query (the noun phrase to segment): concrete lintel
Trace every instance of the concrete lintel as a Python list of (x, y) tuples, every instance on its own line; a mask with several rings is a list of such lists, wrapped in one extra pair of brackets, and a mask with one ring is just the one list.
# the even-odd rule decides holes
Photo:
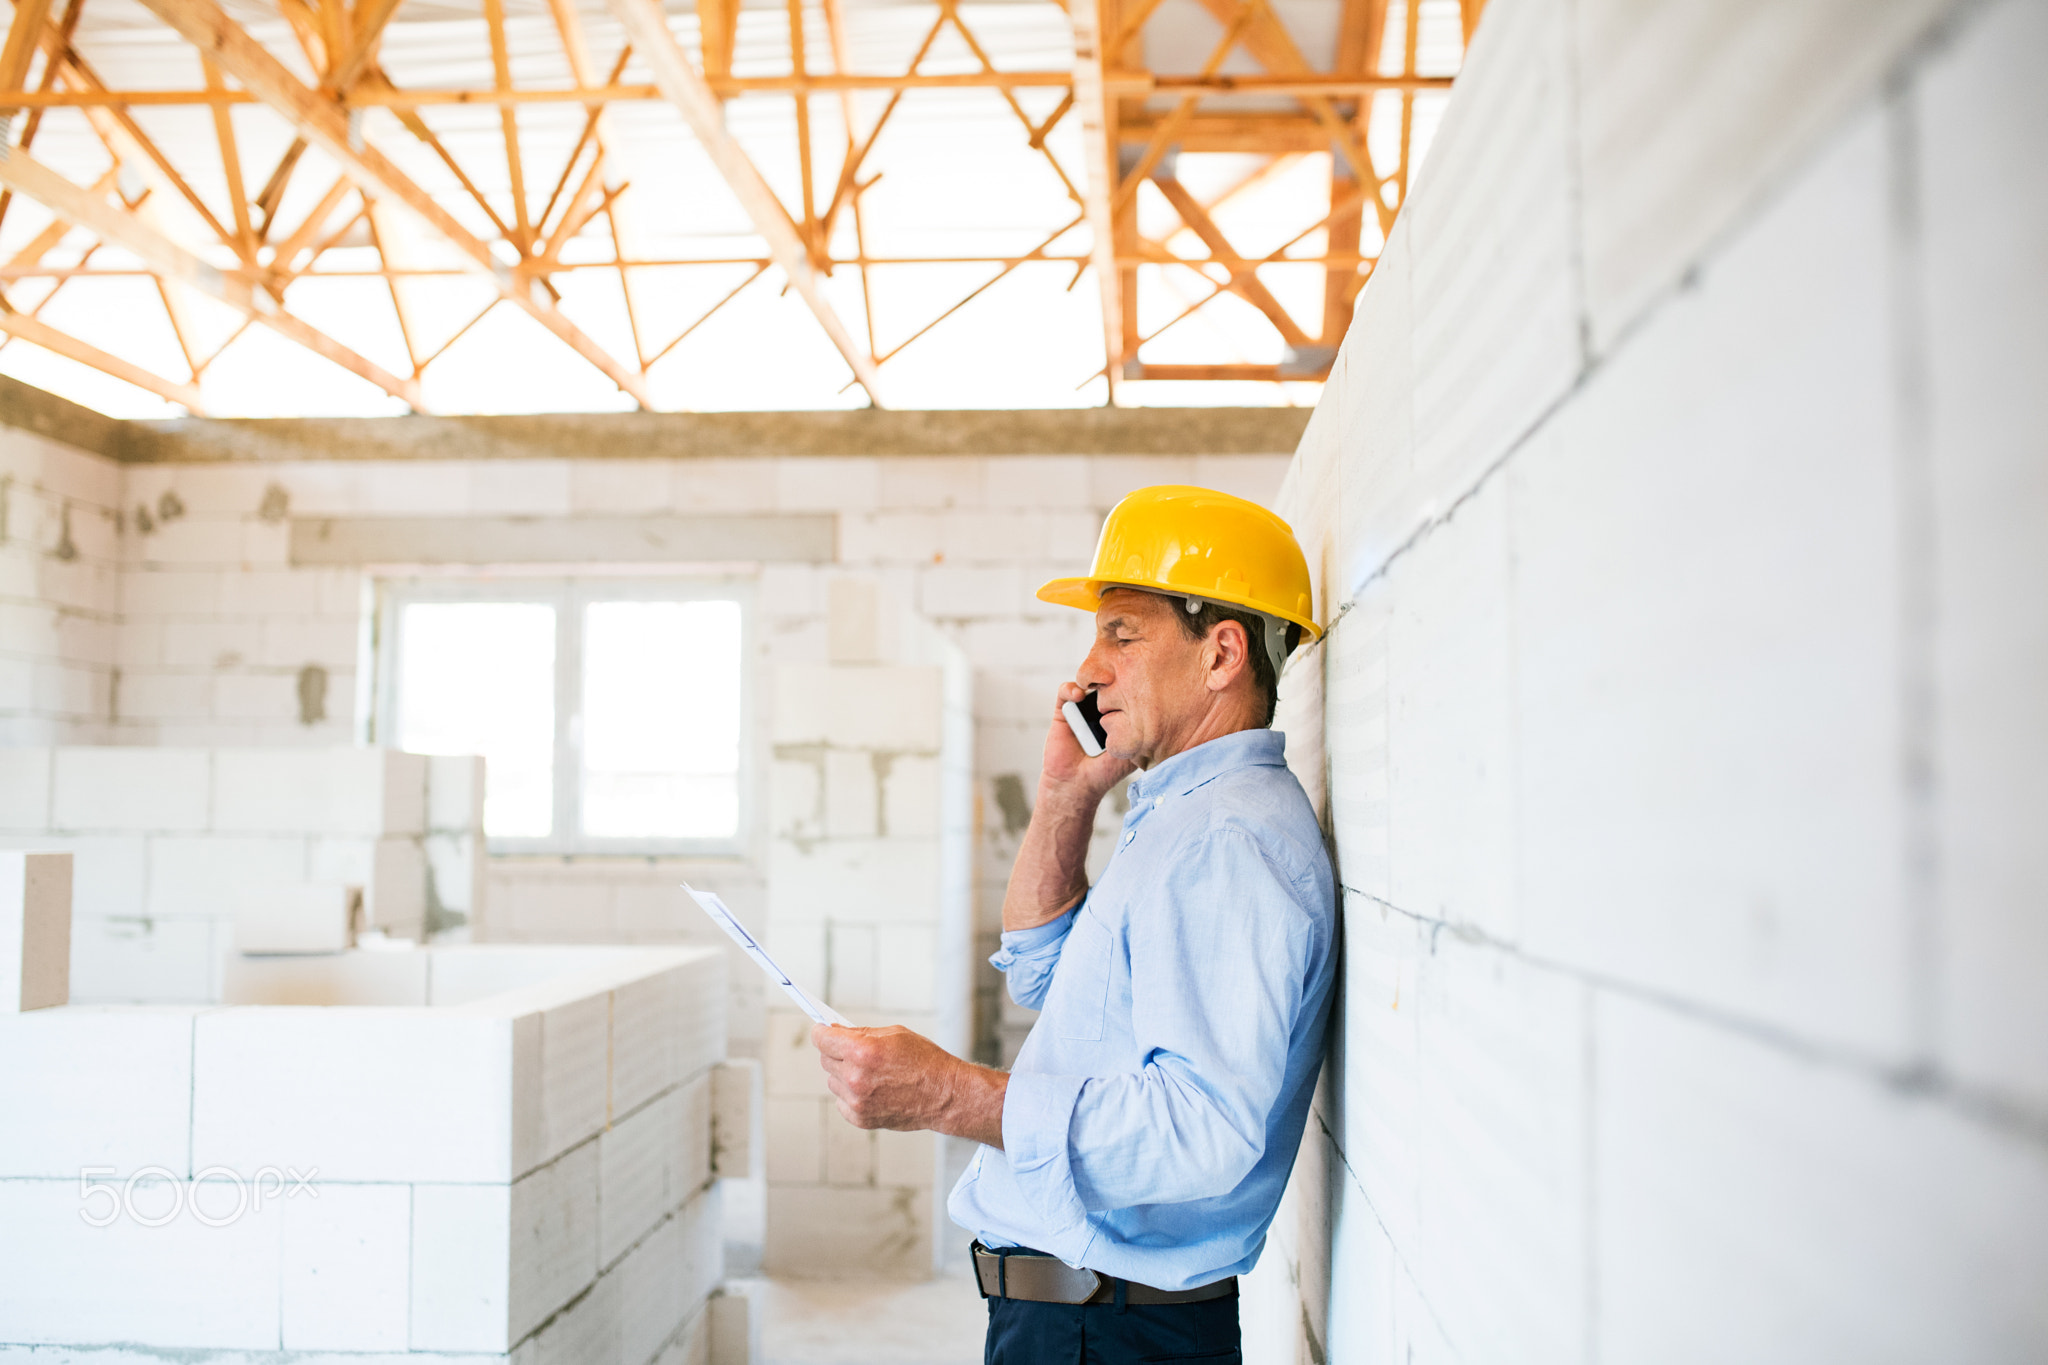
[(292, 520), (289, 557), (294, 565), (359, 564), (504, 564), (792, 562), (831, 562), (836, 556), (836, 517), (830, 514), (577, 517), (356, 517)]
[(512, 416), (266, 419), (200, 419), (119, 423), (117, 458), (135, 463), (248, 462), (558, 458), (686, 458), (802, 456), (1292, 454), (1309, 418), (1308, 408), (1091, 408), (1064, 410), (888, 410), (704, 413), (582, 413)]
[(127, 430), (131, 424), (84, 407), (14, 379), (0, 375), (0, 426), (26, 431), (86, 451), (121, 460)]

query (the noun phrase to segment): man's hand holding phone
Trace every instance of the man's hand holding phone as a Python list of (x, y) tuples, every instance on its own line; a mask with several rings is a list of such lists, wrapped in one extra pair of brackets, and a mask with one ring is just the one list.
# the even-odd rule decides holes
[[(1077, 683), (1062, 683), (1057, 694), (1054, 719), (1045, 743), (1042, 782), (1079, 795), (1089, 803), (1091, 821), (1093, 804), (1134, 769), (1134, 765), (1107, 753), (1107, 735), (1095, 706), (1095, 694)], [(1096, 741), (1096, 751), (1091, 754), (1084, 746), (1070, 709)]]

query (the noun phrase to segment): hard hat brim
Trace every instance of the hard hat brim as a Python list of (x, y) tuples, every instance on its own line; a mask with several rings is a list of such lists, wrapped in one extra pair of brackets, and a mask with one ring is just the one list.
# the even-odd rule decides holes
[(1036, 593), (1038, 600), (1091, 612), (1099, 609), (1104, 591), (1124, 587), (1172, 597), (1191, 595), (1287, 621), (1302, 628), (1305, 641), (1319, 640), (1324, 632), (1311, 620), (1292, 613), (1276, 611), (1272, 607), (1238, 595), (1217, 592), (1187, 593), (1151, 581), (1078, 578), (1058, 578), (1045, 583)]

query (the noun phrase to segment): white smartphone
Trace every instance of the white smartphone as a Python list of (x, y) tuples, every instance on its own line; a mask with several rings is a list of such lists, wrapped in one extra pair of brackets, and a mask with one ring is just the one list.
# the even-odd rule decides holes
[(1090, 757), (1099, 756), (1105, 752), (1107, 739), (1106, 731), (1102, 724), (1096, 694), (1091, 691), (1078, 702), (1063, 703), (1062, 712), (1084, 754)]

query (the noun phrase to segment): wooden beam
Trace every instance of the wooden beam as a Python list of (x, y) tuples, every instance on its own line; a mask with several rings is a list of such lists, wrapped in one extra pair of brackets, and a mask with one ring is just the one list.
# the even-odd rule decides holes
[(658, 0), (607, 0), (610, 7), (672, 103), (676, 106), (769, 248), (772, 257), (811, 310), (874, 403), (881, 407), (879, 372), (872, 357), (859, 347), (823, 294), (822, 279), (811, 262), (796, 225), (745, 152), (725, 128), (721, 104), (670, 32)]
[(1486, 0), (1459, 0), (1464, 41), (1468, 49), (1485, 7)]
[(308, 145), (304, 138), (293, 138), (252, 204), (263, 212), (263, 221), (258, 233), (259, 239), (266, 239), (294, 170)]
[[(1390, 0), (1343, 0), (1333, 73), (1351, 75), (1377, 70)], [(1326, 270), (1319, 344), (1330, 347), (1340, 346), (1351, 323), (1354, 302), (1360, 278), (1356, 265), (1340, 265), (1333, 260)], [(1353, 213), (1329, 224), (1325, 255), (1333, 258), (1340, 253), (1356, 254), (1361, 246), (1362, 219)], [(1357, 188), (1357, 180), (1340, 158), (1331, 157), (1329, 191), (1333, 206)], [(1362, 102), (1352, 122), (1363, 131), (1368, 125), (1371, 105)]]
[(515, 275), (430, 193), (423, 189), (373, 146), (352, 135), (344, 111), (302, 82), (222, 11), (212, 0), (141, 0), (148, 8), (284, 117), (302, 135), (328, 155), (367, 196), (404, 206), (459, 250), (475, 271), (489, 277), (505, 299), (524, 311), (604, 373), (644, 407), (649, 402), (643, 377), (608, 354), (553, 306), (534, 297), (535, 282)]
[(215, 298), (407, 402), (417, 410), (424, 410), (417, 384), (400, 378), (287, 313), (244, 272), (223, 272), (124, 209), (59, 176), (26, 154), (17, 151), (0, 162), (0, 183), (144, 260), (161, 279), (182, 284)]
[[(527, 197), (515, 106), (502, 103), (498, 105), (509, 179), (509, 190), (513, 201), (515, 232), (512, 239), (522, 257), (533, 255), (534, 234)], [(503, 0), (483, 0), (494, 73), (494, 92), (501, 95), (511, 92), (509, 54), (505, 31)]]
[(1090, 260), (1100, 294), (1109, 403), (1115, 405), (1126, 361), (1123, 280), (1117, 262), (1114, 199), (1118, 173), (1116, 113), (1104, 85), (1104, 28), (1103, 0), (1070, 0), (1069, 15), (1073, 30), (1075, 53), (1073, 84), (1076, 109), (1081, 120), (1084, 168), (1083, 210), (1091, 232)]
[[(1265, 0), (1197, 0), (1219, 23), (1228, 23), (1242, 10), (1252, 10), (1252, 21), (1246, 28), (1242, 45), (1266, 70), (1269, 76), (1285, 80), (1312, 81), (1319, 77)], [(1310, 114), (1327, 130), (1326, 135), (1352, 165), (1358, 177), (1369, 187), (1384, 234), (1392, 230), (1393, 213), (1377, 195), (1383, 179), (1371, 159), (1369, 147), (1357, 128), (1344, 120), (1325, 95), (1305, 93), (1298, 95)], [(1411, 62), (1404, 71), (1412, 78), (1414, 68)], [(1410, 14), (1418, 13), (1418, 5), (1409, 5)]]
[[(638, 370), (644, 375), (650, 368), (636, 295), (637, 284), (625, 264), (628, 254), (624, 242), (638, 239), (632, 208), (615, 194), (603, 200), (603, 210), (614, 251), (614, 262)], [(587, 36), (574, 0), (548, 0), (572, 77), (584, 88), (598, 83), (598, 68), (590, 52)], [(612, 119), (604, 103), (586, 104), (586, 135), (596, 141), (592, 171), (601, 173), (600, 186), (606, 185), (619, 171), (619, 161), (614, 157), (615, 133)], [(632, 52), (631, 43), (623, 44), (609, 76), (613, 83), (624, 69)], [(562, 180), (565, 185), (574, 164), (574, 154), (564, 166)], [(547, 253), (559, 269), (558, 248)]]
[[(43, 30), (49, 7), (49, 0), (19, 0), (4, 45), (0, 47), (0, 96), (12, 97), (23, 90), (33, 58), (41, 43)], [(13, 110), (21, 106), (11, 98), (0, 100), (0, 119), (11, 120)], [(10, 129), (0, 123), (0, 139), (4, 139)]]
[[(1312, 117), (1304, 114), (1278, 111), (1267, 113), (1196, 115), (1186, 120), (1175, 140), (1182, 153), (1221, 152), (1278, 154), (1330, 151), (1330, 138), (1326, 129)], [(1117, 126), (1122, 145), (1144, 145), (1168, 115), (1147, 112), (1121, 118)]]
[(287, 280), (297, 273), (296, 260), (299, 254), (317, 240), (334, 212), (355, 188), (345, 176), (339, 176), (290, 236), (275, 249), (271, 261), (271, 271)]
[(730, 79), (735, 48), (740, 0), (695, 0), (699, 21), (703, 72), (707, 79), (721, 81)]
[[(851, 64), (844, 12), (844, 0), (821, 0), (835, 72), (844, 74)], [(858, 109), (853, 92), (842, 90), (839, 94), (844, 142), (841, 158), (843, 169), (851, 164), (858, 150)], [(876, 333), (871, 272), (864, 258), (857, 267), (860, 281), (866, 346), (869, 355), (880, 356)], [(863, 258), (867, 255), (861, 188), (856, 182), (850, 190), (850, 203), (853, 220), (857, 255)], [(832, 226), (831, 213), (842, 202), (836, 185), (834, 199), (818, 234), (822, 246), (829, 251)], [(1072, 104), (1070, 92), (1061, 106), (1062, 111)], [(829, 272), (831, 264), (829, 256), (826, 268)]]
[(110, 375), (184, 407), (194, 415), (205, 415), (199, 391), (195, 386), (167, 379), (133, 363), (92, 346), (29, 315), (0, 309), (0, 332), (41, 347), (63, 357)]
[(1218, 364), (1148, 364), (1138, 367), (1132, 378), (1150, 381), (1211, 381), (1302, 382), (1320, 382), (1327, 379), (1327, 369), (1315, 373), (1301, 374), (1283, 374), (1280, 366), (1236, 363)]
[(1313, 344), (1292, 317), (1257, 277), (1255, 268), (1238, 255), (1210, 216), (1176, 178), (1155, 176), (1153, 180), (1186, 225), (1198, 235), (1229, 273), (1232, 289), (1266, 316), (1289, 345), (1301, 348)]
[[(83, 0), (67, 0), (66, 8), (58, 24), (58, 34), (67, 45), (70, 41), (82, 11)], [(17, 144), (25, 151), (33, 145), (43, 118), (42, 109), (31, 109)], [(46, 92), (56, 87), (60, 73), (59, 63), (46, 60), (39, 84), (39, 90)], [(0, 114), (0, 147), (8, 143), (11, 130), (11, 114)], [(0, 191), (0, 222), (4, 220), (12, 198), (11, 192)]]
[[(228, 106), (215, 104), (211, 110), (236, 232), (238, 252), (246, 264), (254, 264), (256, 243), (250, 216), (237, 141)], [(210, 88), (219, 88), (221, 84), (217, 67), (210, 61), (202, 59), (203, 71)]]
[(348, 91), (363, 73), (377, 50), (385, 27), (395, 13), (400, 0), (361, 0), (352, 18), (352, 48), (327, 74), (324, 84), (329, 90), (339, 93)]
[[(233, 246), (236, 241), (162, 151), (126, 109), (86, 107), (85, 117), (116, 162), (127, 165), (157, 188), (180, 195), (219, 240)], [(88, 90), (106, 90), (106, 85), (73, 46), (68, 32), (63, 27), (46, 25), (40, 39), (48, 61), (60, 65), (64, 80), (73, 87)]]
[[(1154, 94), (1193, 94), (1201, 97), (1250, 94), (1301, 97), (1353, 97), (1380, 91), (1449, 90), (1454, 78), (1433, 76), (1317, 75), (1166, 75), (1125, 71), (1105, 74), (1105, 90), (1123, 99)], [(1073, 79), (1069, 72), (1000, 70), (933, 74), (824, 73), (707, 79), (710, 90), (720, 97), (934, 89), (1069, 89)], [(359, 80), (339, 101), (346, 107), (406, 109), (447, 105), (514, 106), (577, 103), (587, 104), (658, 101), (667, 98), (656, 84), (614, 82), (562, 88), (398, 88)], [(249, 91), (192, 89), (93, 89), (17, 91), (4, 102), (12, 107), (135, 107), (258, 104), (264, 102)]]

